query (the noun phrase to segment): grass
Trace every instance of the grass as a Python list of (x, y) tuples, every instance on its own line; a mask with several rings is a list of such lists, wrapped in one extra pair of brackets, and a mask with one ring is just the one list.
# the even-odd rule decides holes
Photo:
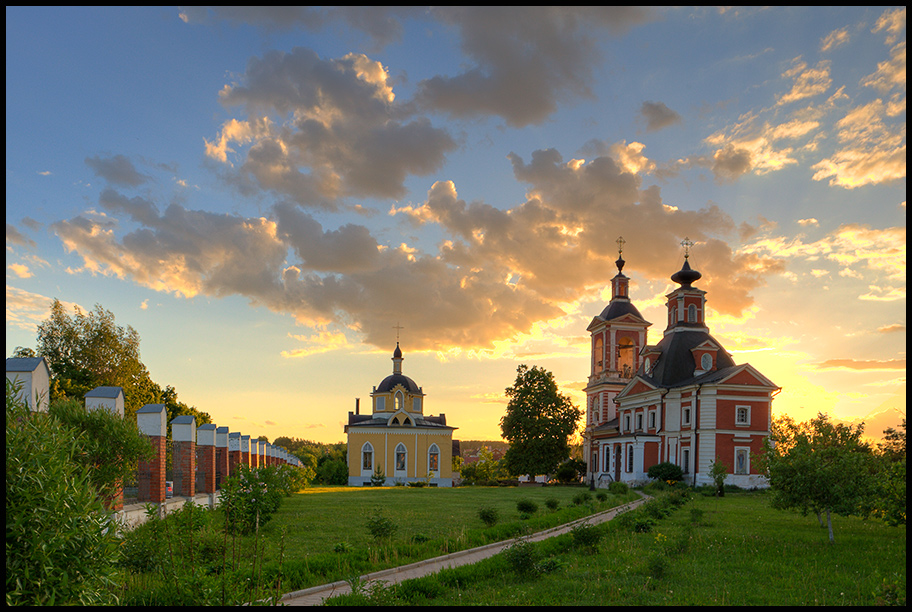
[[(770, 509), (766, 493), (730, 493), (721, 499), (693, 494), (680, 508), (664, 500), (664, 496), (621, 519), (595, 527), (605, 531), (594, 551), (589, 547), (575, 546), (571, 535), (560, 536), (535, 544), (540, 566), (549, 569), (538, 573), (517, 572), (502, 554), (482, 562), (398, 585), (331, 599), (332, 604), (441, 605), (844, 605), (905, 604), (906, 562), (906, 527), (889, 527), (877, 521), (834, 517), (835, 545), (829, 545), (826, 529), (819, 527), (816, 518)], [(636, 532), (632, 527), (648, 518), (653, 520), (650, 531)]]

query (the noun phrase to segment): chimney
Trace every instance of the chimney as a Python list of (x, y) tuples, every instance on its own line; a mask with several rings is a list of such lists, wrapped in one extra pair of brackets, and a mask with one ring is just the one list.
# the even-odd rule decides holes
[(356, 398), (355, 405), (355, 414), (358, 415), (359, 415), (359, 410), (360, 398)]

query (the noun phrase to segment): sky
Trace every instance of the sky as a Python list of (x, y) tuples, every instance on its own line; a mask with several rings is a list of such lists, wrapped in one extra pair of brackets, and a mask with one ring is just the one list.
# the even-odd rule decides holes
[(36, 345), (36, 324), (47, 318), (52, 298), (87, 311), (100, 304), (141, 336), (141, 357), (157, 384), (175, 386), (180, 400), (210, 414), (215, 423), (247, 434), (341, 442), (348, 413), (391, 371), (397, 337), (404, 354), (403, 372), (423, 388), (427, 413), (445, 413), (457, 439), (500, 439), (499, 423), (519, 364), (544, 366), (579, 407), (589, 372), (588, 324), (607, 304), (621, 235), (633, 302), (651, 323), (649, 344), (661, 339), (671, 275), (683, 265), (682, 239), (693, 240), (689, 262), (703, 274), (709, 329), (738, 363), (751, 363), (780, 387), (773, 412), (805, 421), (820, 412), (880, 429), (904, 418), (906, 377), (906, 8), (868, 6), (777, 8), (384, 8), (244, 7), (6, 8), (6, 350)]

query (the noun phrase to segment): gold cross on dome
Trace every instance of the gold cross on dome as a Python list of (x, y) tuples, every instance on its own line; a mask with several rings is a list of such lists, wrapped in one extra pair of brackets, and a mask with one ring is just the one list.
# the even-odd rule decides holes
[(399, 330), (404, 329), (404, 327), (400, 326), (398, 321), (397, 320), (397, 325), (392, 327), (397, 330), (397, 344), (399, 341)]
[(685, 259), (689, 258), (689, 251), (690, 247), (694, 246), (695, 243), (692, 241), (690, 241), (688, 237), (684, 237), (686, 238), (680, 243), (684, 248), (685, 254)]
[(622, 253), (624, 244), (627, 242), (620, 235), (616, 241), (617, 245), (618, 243), (618, 247), (619, 257)]

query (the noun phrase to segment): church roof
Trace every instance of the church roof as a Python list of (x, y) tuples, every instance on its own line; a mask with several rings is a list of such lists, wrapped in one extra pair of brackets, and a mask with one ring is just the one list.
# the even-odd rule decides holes
[(401, 374), (391, 374), (382, 380), (375, 390), (375, 392), (381, 393), (390, 391), (400, 384), (410, 393), (420, 394), (421, 391), (417, 384), (408, 376)]
[[(349, 427), (387, 427), (391, 415), (357, 415), (349, 412)], [(447, 425), (445, 415), (433, 416), (426, 416), (410, 413), (407, 415), (413, 422), (416, 427), (456, 429)]]
[(628, 300), (615, 298), (611, 300), (599, 316), (602, 320), (609, 321), (618, 318), (627, 314), (631, 314), (641, 319), (644, 319), (637, 308)]
[(724, 349), (721, 344), (706, 331), (694, 330), (686, 330), (666, 334), (656, 347), (661, 353), (650, 374), (646, 375), (642, 366), (639, 373), (643, 378), (660, 387), (672, 387), (691, 382), (695, 379), (694, 374), (696, 367), (692, 349), (709, 340), (721, 349), (716, 354), (716, 366), (715, 370), (704, 375), (714, 374), (718, 371), (735, 366), (733, 359)]

